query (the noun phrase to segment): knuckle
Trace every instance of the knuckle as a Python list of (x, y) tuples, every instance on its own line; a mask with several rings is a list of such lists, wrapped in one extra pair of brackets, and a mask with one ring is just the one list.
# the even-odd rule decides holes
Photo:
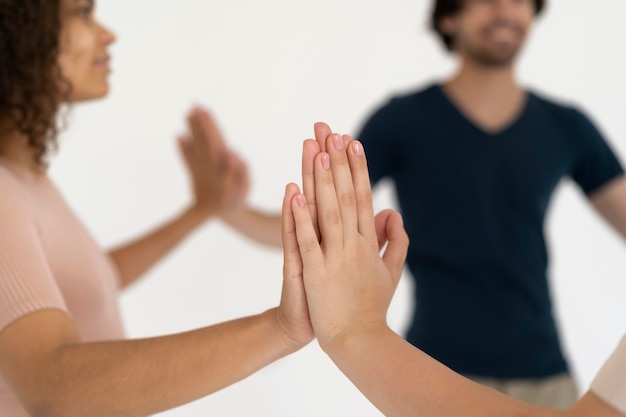
[(307, 255), (311, 254), (315, 252), (318, 246), (318, 242), (308, 239), (307, 240), (303, 242), (299, 245), (300, 247), (300, 253), (303, 255)]
[(346, 206), (350, 207), (355, 206), (356, 202), (356, 197), (354, 193), (352, 192), (345, 192), (340, 194), (339, 199), (340, 204)]
[(341, 222), (341, 216), (339, 210), (335, 209), (329, 209), (325, 214), (325, 218), (328, 224), (332, 226), (339, 225)]

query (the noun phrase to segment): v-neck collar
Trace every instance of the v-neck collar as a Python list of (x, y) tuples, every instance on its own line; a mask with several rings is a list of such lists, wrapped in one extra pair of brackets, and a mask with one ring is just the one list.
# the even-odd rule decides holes
[(467, 125), (472, 129), (484, 136), (494, 138), (504, 135), (515, 128), (525, 117), (528, 111), (531, 99), (531, 94), (526, 91), (525, 94), (525, 102), (520, 108), (516, 116), (508, 123), (501, 128), (495, 131), (490, 131), (485, 129), (477, 123), (470, 117), (464, 113), (461, 109), (447, 93), (446, 93), (441, 84), (435, 84), (434, 88), (437, 92), (444, 103)]

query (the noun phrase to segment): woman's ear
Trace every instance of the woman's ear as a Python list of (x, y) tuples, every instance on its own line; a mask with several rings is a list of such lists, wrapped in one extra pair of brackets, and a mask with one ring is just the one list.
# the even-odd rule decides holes
[(453, 38), (456, 32), (456, 19), (452, 16), (446, 16), (441, 19), (438, 23), (439, 30), (444, 34)]

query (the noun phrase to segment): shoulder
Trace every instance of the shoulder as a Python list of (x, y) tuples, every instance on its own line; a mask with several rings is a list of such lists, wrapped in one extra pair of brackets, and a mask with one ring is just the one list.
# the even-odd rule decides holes
[(530, 94), (536, 109), (540, 110), (537, 114), (541, 115), (539, 119), (545, 132), (551, 132), (565, 138), (566, 141), (580, 151), (580, 155), (586, 155), (589, 150), (603, 148), (605, 147), (606, 139), (603, 134), (587, 114), (576, 106), (569, 104), (563, 104), (540, 96), (536, 94)]
[(404, 125), (408, 122), (412, 125), (418, 123), (420, 119), (428, 120), (429, 109), (432, 109), (433, 102), (437, 100), (438, 96), (439, 87), (433, 84), (416, 90), (399, 94), (393, 94), (384, 99), (381, 104), (375, 107), (366, 120), (365, 129), (369, 127), (376, 127), (395, 128), (401, 130), (405, 129)]
[(437, 100), (440, 94), (440, 88), (437, 84), (432, 84), (413, 91), (392, 95), (381, 108), (389, 112), (401, 114), (406, 112), (410, 112), (415, 116), (415, 110), (422, 111), (428, 109), (433, 102), (433, 101)]
[(12, 200), (13, 199), (18, 196), (14, 194), (21, 194), (20, 189), (21, 191), (20, 181), (19, 177), (0, 160), (0, 192), (4, 196), (10, 195)]
[(529, 96), (532, 101), (533, 106), (542, 112), (553, 122), (558, 124), (562, 127), (569, 129), (577, 129), (583, 126), (592, 124), (587, 116), (578, 108), (572, 104), (559, 101), (544, 96), (535, 92), (529, 92)]
[(31, 200), (25, 183), (21, 177), (0, 161), (0, 195), (3, 195), (0, 199), (0, 217), (6, 218), (10, 214), (13, 220), (18, 213), (25, 213), (31, 205)]

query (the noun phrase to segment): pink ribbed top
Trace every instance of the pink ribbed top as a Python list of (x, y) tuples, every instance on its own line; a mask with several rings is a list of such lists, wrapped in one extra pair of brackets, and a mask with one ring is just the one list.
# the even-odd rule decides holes
[[(120, 339), (124, 336), (118, 305), (119, 278), (114, 266), (106, 254), (100, 249), (69, 208), (52, 182), (45, 176), (37, 176), (0, 158), (0, 332), (24, 315), (43, 309), (57, 309), (66, 312), (73, 318), (84, 342)], [(0, 416), (5, 417), (28, 417), (0, 374)]]

